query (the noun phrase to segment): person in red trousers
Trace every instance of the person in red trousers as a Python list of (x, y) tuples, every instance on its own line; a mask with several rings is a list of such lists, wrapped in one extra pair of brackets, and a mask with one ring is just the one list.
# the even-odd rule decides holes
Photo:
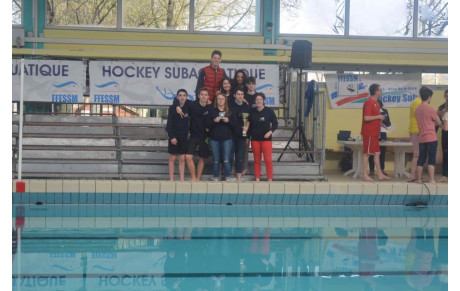
[(275, 113), (271, 108), (265, 107), (265, 96), (262, 92), (255, 94), (255, 101), (256, 107), (252, 109), (249, 118), (251, 141), (251, 145), (254, 157), (254, 166), (255, 180), (260, 182), (261, 170), (261, 159), (263, 154), (268, 181), (272, 181), (273, 177), (272, 148), (272, 138), (273, 132), (277, 129), (278, 125), (277, 119)]

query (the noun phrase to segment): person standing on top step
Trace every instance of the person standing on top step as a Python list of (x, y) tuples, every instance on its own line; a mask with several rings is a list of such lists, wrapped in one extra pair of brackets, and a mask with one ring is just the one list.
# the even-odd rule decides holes
[(215, 95), (219, 89), (222, 81), (226, 75), (225, 70), (219, 67), (221, 62), (222, 53), (218, 50), (214, 50), (211, 55), (211, 61), (210, 65), (200, 69), (196, 89), (196, 93), (198, 97), (198, 92), (201, 88), (205, 87), (209, 89), (209, 103), (213, 103)]

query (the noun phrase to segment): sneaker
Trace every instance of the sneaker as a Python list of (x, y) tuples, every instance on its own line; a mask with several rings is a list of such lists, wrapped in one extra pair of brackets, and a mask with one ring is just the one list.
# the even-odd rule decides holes
[(372, 178), (375, 174), (374, 170), (370, 170), (369, 175), (370, 176), (372, 176)]

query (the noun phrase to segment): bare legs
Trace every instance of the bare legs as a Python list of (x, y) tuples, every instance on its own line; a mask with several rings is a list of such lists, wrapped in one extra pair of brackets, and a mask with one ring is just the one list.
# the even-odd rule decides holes
[(205, 163), (205, 159), (200, 157), (199, 158), (199, 159), (197, 167), (195, 167), (195, 164), (193, 160), (193, 155), (190, 155), (188, 154), (184, 156), (187, 164), (187, 166), (191, 175), (192, 181), (198, 181), (202, 178), (201, 177), (204, 167)]
[[(169, 158), (169, 177), (170, 181), (174, 181), (174, 171), (175, 165), (176, 155), (170, 155)], [(179, 169), (180, 181), (184, 181), (185, 167), (185, 155), (179, 155)]]
[[(380, 152), (376, 152), (374, 155), (374, 160), (375, 166), (377, 170), (378, 176), (378, 180), (385, 180), (389, 179), (389, 177), (383, 174), (380, 164)], [(363, 153), (363, 165), (362, 163), (363, 174), (362, 172), (364, 182), (365, 181), (373, 181), (375, 180), (368, 176), (367, 169), (370, 154)]]

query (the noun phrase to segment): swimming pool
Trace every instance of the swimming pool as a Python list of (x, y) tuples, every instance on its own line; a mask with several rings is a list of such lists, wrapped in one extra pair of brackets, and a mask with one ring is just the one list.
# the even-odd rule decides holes
[(427, 290), (447, 290), (447, 206), (430, 206), (426, 208), (395, 206), (320, 206), (178, 205), (24, 205), (14, 204), (13, 209), (13, 290), (411, 290), (415, 288)]

